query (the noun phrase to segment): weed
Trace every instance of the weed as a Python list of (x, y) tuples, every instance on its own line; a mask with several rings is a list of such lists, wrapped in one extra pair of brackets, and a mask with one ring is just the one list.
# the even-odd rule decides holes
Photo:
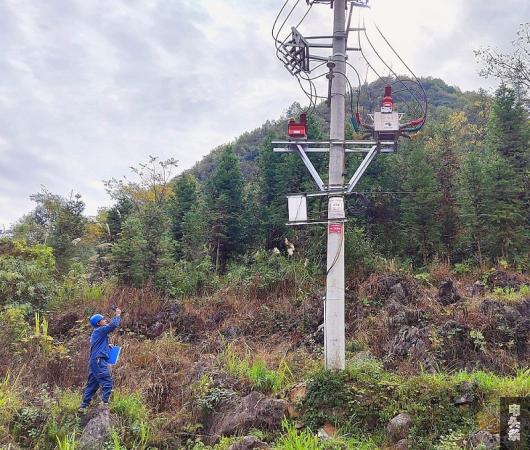
[(460, 431), (454, 431), (447, 435), (443, 436), (438, 443), (434, 446), (433, 450), (461, 450), (462, 448), (461, 444), (466, 435), (466, 434)]
[(467, 275), (471, 273), (472, 269), (471, 263), (468, 261), (460, 263), (455, 263), (453, 269), (454, 273), (459, 276), (462, 276)]
[(126, 448), (121, 446), (120, 439), (118, 432), (116, 430), (112, 430), (111, 439), (111, 445), (108, 450), (127, 450)]
[(21, 397), (19, 392), (17, 379), (13, 379), (8, 373), (3, 379), (0, 379), (0, 436), (10, 426), (21, 404)]
[(58, 438), (65, 440), (75, 434), (78, 425), (77, 410), (81, 401), (81, 394), (78, 392), (67, 391), (56, 392), (54, 396), (55, 401), (49, 401), (49, 408), (47, 412), (48, 417), (44, 427), (44, 433), (47, 440), (51, 442)]
[(75, 431), (73, 434), (67, 435), (62, 438), (58, 436), (56, 436), (57, 444), (57, 449), (60, 450), (74, 450), (76, 449), (77, 441)]
[(521, 285), (518, 290), (511, 288), (504, 288), (498, 287), (493, 289), (493, 296), (498, 300), (503, 301), (509, 303), (517, 303), (521, 301), (530, 296), (530, 285)]
[(415, 275), (414, 273), (413, 278), (422, 283), (422, 284), (431, 285), (431, 277), (430, 273), (426, 272), (421, 272), (416, 274)]
[(151, 430), (149, 426), (146, 422), (142, 421), (133, 425), (131, 428), (133, 432), (137, 437), (134, 442), (133, 447), (136, 450), (145, 450), (148, 448), (148, 444), (151, 438)]
[(319, 441), (317, 436), (312, 434), (308, 429), (298, 431), (295, 426), (285, 419), (282, 422), (282, 427), (284, 434), (279, 438), (274, 447), (275, 450), (322, 450), (323, 448)]
[(112, 412), (120, 416), (126, 423), (131, 424), (144, 421), (147, 417), (147, 410), (144, 402), (139, 394), (133, 393), (129, 394), (118, 391), (115, 391), (111, 404), (111, 408)]
[(474, 343), (475, 347), (479, 350), (483, 352), (486, 350), (486, 342), (482, 332), (478, 330), (470, 330), (469, 334)]
[(209, 411), (213, 411), (219, 403), (234, 396), (236, 394), (232, 391), (227, 389), (216, 387), (208, 390), (208, 392), (201, 397), (197, 399), (197, 405), (204, 410)]
[(292, 381), (293, 375), (286, 361), (282, 360), (279, 365), (277, 370), (270, 369), (262, 359), (255, 358), (253, 362), (249, 362), (246, 358), (241, 358), (235, 351), (233, 345), (229, 344), (220, 356), (228, 373), (235, 377), (242, 379), (250, 384), (252, 388), (268, 393), (281, 391)]

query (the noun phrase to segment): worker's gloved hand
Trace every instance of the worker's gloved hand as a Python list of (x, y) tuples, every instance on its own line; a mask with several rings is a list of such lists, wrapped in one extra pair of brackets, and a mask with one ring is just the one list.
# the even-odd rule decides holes
[(116, 308), (115, 310), (115, 314), (117, 317), (121, 316), (121, 312), (122, 312), (120, 308)]

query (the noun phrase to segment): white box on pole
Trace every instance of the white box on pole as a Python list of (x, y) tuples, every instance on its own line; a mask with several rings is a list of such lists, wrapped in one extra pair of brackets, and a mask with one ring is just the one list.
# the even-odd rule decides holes
[(303, 194), (299, 195), (288, 195), (288, 202), (289, 222), (303, 222), (307, 221), (307, 200), (306, 195)]

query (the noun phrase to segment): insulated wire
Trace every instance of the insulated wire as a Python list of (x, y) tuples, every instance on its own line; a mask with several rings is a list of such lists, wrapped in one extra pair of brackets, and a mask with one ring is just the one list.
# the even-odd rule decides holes
[[(368, 73), (368, 69), (371, 69), (374, 73), (379, 79), (384, 79), (375, 69), (370, 62), (366, 56), (363, 49), (361, 42), (361, 35), (360, 31), (361, 27), (361, 14), (359, 13), (358, 25), (358, 29), (357, 33), (358, 37), (358, 46), (362, 57), (366, 63), (367, 65), (367, 75)], [(401, 98), (406, 105), (408, 103), (400, 96), (397, 98)], [(398, 82), (398, 80), (397, 80), (391, 84), (394, 84)]]
[[(274, 34), (274, 30), (281, 14), (289, 2), (291, 0), (286, 0), (279, 12), (274, 22), (272, 29), (272, 35), (275, 42), (276, 52), (276, 56), (283, 64), (284, 62), (279, 55), (280, 49), (287, 41), (292, 34), (288, 34), (281, 42), (279, 38), (281, 32), (290, 16), (291, 16), (301, 0), (296, 1), (283, 21), (276, 34)], [(316, 100), (318, 97), (316, 88), (311, 80), (306, 80), (309, 84), (309, 93), (305, 88), (301, 80), (306, 79), (298, 74), (295, 75), (300, 87), (308, 99), (310, 103), (306, 111), (312, 113), (316, 108)], [(305, 20), (312, 8), (313, 4), (310, 4), (305, 13), (296, 26), (297, 29)]]
[(423, 92), (425, 103), (425, 110), (424, 119), (427, 116), (428, 104), (427, 96), (424, 88), (422, 84), (419, 80), (417, 76), (415, 74), (404, 61), (381, 31), (377, 25), (378, 24), (374, 24), (377, 30), (385, 42), (390, 48), (393, 52), (412, 75), (415, 79), (418, 84), (421, 88)]
[(271, 34), (274, 40), (277, 41), (277, 40), (274, 34), (274, 30), (278, 21), (280, 16), (290, 0), (286, 0), (282, 7), (278, 13), (275, 19), (271, 30)]
[[(350, 63), (347, 60), (346, 63), (351, 69), (353, 69), (357, 76), (358, 80), (358, 92), (356, 106), (356, 112), (360, 111), (359, 110), (359, 107), (361, 92), (362, 87), (361, 80), (359, 73), (355, 67)], [(353, 102), (352, 104), (352, 116), (353, 114)]]
[[(288, 19), (289, 19), (295, 9), (298, 5), (300, 1), (301, 0), (297, 0), (285, 18), (276, 34), (276, 36), (273, 36), (275, 40), (277, 43), (280, 42), (278, 39), (279, 36)], [(287, 0), (287, 2), (285, 3), (287, 3), (291, 0)]]
[(344, 223), (342, 223), (343, 229), (341, 233), (341, 239), (339, 243), (338, 249), (335, 256), (333, 261), (329, 268), (327, 269), (326, 276), (329, 275), (330, 272), (336, 264), (339, 258), (340, 254), (341, 253), (344, 240), (344, 236), (345, 232), (344, 227)]
[(399, 83), (402, 84), (405, 89), (408, 90), (420, 107), (423, 111), (423, 105), (417, 97), (415, 93), (404, 83), (393, 69), (387, 63), (380, 55), (375, 48), (372, 43), (367, 33), (365, 23), (363, 20), (364, 35), (368, 43), (375, 54), (383, 63), (389, 70), (394, 76)]

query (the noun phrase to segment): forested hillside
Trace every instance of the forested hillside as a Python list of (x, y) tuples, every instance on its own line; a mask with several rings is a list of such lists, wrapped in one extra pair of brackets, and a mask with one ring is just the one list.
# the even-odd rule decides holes
[[(86, 375), (88, 317), (95, 312), (110, 313), (111, 304), (124, 309), (124, 323), (115, 340), (124, 347), (121, 363), (115, 368), (116, 390), (111, 405), (113, 419), (108, 448), (227, 449), (259, 448), (296, 449), (388, 448), (435, 449), (479, 448), (498, 437), (498, 401), (501, 396), (530, 396), (529, 368), (530, 307), (529, 254), (530, 123), (520, 93), (503, 83), (492, 96), (484, 92), (462, 92), (437, 79), (421, 79), (430, 101), (427, 126), (409, 140), (403, 140), (397, 153), (380, 155), (347, 202), (346, 247), (348, 368), (343, 374), (322, 370), (323, 287), (325, 283), (325, 227), (287, 227), (287, 193), (316, 190), (297, 156), (273, 153), (271, 140), (285, 138), (286, 119), (300, 113), (300, 105), (292, 105), (283, 116), (213, 151), (189, 171), (177, 176), (178, 161), (152, 158), (124, 178), (105, 182), (115, 206), (101, 209), (96, 217), (86, 217), (81, 194), (63, 197), (44, 190), (32, 196), (36, 206), (0, 240), (0, 422), (0, 448), (73, 449), (87, 423), (76, 413)], [(322, 103), (309, 118), (309, 139), (328, 138), (328, 108)], [(372, 111), (387, 79), (365, 86), (362, 108)], [(318, 218), (327, 212), (324, 201), (310, 200), (310, 215)], [(407, 416), (406, 432), (393, 430), (391, 423), (401, 412)], [(326, 156), (311, 157), (325, 181), (327, 174)], [(361, 158), (349, 155), (346, 177), (352, 174)], [(347, 122), (348, 138), (359, 138)], [(236, 446), (245, 434), (249, 446)]]

